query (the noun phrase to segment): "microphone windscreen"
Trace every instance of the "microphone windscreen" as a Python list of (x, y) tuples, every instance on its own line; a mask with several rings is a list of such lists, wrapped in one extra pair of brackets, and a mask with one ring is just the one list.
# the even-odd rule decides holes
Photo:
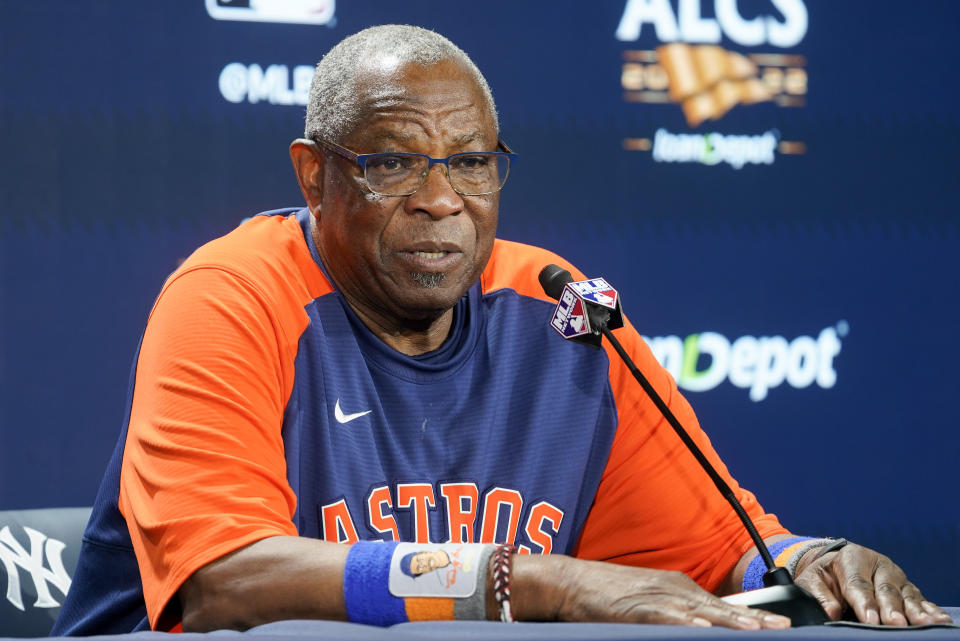
[(573, 281), (573, 278), (570, 272), (554, 264), (549, 264), (542, 269), (539, 275), (539, 281), (546, 294), (555, 300), (559, 300), (565, 285)]

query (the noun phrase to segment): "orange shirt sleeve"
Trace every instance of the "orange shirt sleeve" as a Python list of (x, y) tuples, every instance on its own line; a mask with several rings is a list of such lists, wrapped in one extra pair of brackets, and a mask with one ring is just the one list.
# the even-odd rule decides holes
[[(610, 361), (610, 379), (617, 405), (618, 426), (609, 458), (592, 507), (574, 553), (582, 558), (684, 572), (710, 592), (714, 591), (753, 543), (732, 509), (615, 352), (605, 341)], [(646, 344), (628, 322), (624, 328), (613, 331), (636, 364), (677, 417), (690, 436), (734, 492), (764, 537), (787, 532), (772, 513), (766, 515), (752, 493), (739, 487), (701, 429), (693, 411), (669, 373), (661, 367)]]
[[(283, 412), (292, 387), (298, 334), (277, 316), (279, 306), (250, 280), (224, 269), (203, 266), (186, 269), (174, 275), (164, 288), (151, 315), (140, 351), (121, 476), (119, 504), (127, 523), (140, 567), (145, 599), (151, 627), (168, 627), (168, 617), (160, 618), (184, 581), (196, 570), (220, 556), (265, 537), (297, 534), (292, 520), (297, 498), (287, 483), (281, 428)], [(168, 614), (172, 622), (180, 617), (175, 598)]]

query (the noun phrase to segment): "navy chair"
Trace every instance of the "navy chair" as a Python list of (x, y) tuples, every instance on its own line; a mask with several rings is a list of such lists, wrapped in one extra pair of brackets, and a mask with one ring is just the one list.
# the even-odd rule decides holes
[(57, 508), (45, 509), (0, 511), (0, 637), (40, 637), (47, 636), (59, 611), (59, 607), (68, 589), (76, 566), (83, 533), (91, 512), (91, 508)]

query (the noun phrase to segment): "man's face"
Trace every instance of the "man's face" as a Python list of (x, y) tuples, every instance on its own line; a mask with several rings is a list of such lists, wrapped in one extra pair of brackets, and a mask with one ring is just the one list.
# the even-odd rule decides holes
[(447, 553), (442, 550), (428, 552), (421, 552), (415, 555), (411, 560), (410, 570), (413, 575), (417, 576), (436, 569), (445, 567), (450, 564), (450, 559)]
[[(359, 165), (327, 152), (322, 173), (323, 185), (318, 218), (318, 246), (324, 263), (350, 304), (364, 317), (385, 325), (436, 319), (451, 309), (482, 272), (492, 250), (497, 220), (498, 194), (483, 196), (463, 196), (453, 191), (442, 165), (434, 165), (421, 189), (405, 197), (373, 195), (366, 186)], [(372, 70), (360, 82), (365, 118), (340, 144), (358, 153), (398, 151), (441, 157), (460, 152), (496, 150), (497, 140), (495, 125), (482, 93), (468, 72), (452, 61), (442, 61), (431, 67), (411, 66)]]

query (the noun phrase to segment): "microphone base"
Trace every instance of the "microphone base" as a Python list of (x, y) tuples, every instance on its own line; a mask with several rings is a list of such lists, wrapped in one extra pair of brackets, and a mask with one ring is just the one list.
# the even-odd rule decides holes
[(764, 610), (785, 616), (791, 619), (793, 627), (816, 625), (822, 625), (829, 620), (825, 612), (813, 596), (805, 590), (794, 584), (767, 587), (722, 597), (725, 602)]

